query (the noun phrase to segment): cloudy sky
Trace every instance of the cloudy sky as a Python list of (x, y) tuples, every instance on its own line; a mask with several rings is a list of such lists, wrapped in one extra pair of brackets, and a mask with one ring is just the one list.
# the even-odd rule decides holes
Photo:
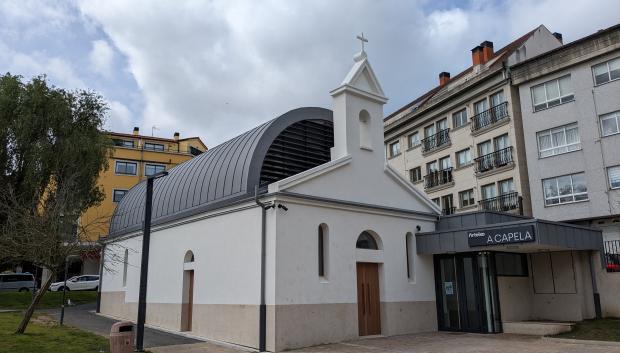
[(29, 77), (44, 73), (54, 85), (70, 89), (92, 89), (102, 94), (109, 103), (110, 111), (106, 128), (126, 133), (136, 126), (149, 135), (155, 125), (155, 135), (171, 137), (175, 130), (183, 136), (198, 135), (211, 147), (258, 124), (299, 106), (330, 106), (329, 91), (337, 86), (352, 64), (352, 56), (360, 47), (355, 35), (363, 32), (368, 39), (367, 53), (389, 99), (384, 112), (390, 113), (435, 85), (440, 71), (458, 72), (470, 65), (470, 49), (484, 40), (493, 41), (498, 48), (541, 24), (564, 35), (565, 43), (620, 22), (620, 1), (614, 0), (495, 0), (399, 0), (315, 0), (311, 1), (269, 0), (262, 1), (210, 0), (193, 1), (115, 0), (96, 1), (4, 0), (0, 2), (0, 71)]

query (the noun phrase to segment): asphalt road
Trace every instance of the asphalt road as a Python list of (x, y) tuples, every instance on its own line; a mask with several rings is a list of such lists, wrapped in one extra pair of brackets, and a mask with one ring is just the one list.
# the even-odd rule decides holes
[[(109, 337), (110, 327), (119, 320), (112, 319), (95, 314), (96, 304), (87, 304), (70, 307), (65, 308), (64, 324), (71, 326), (103, 336)], [(173, 345), (178, 345), (202, 342), (194, 339), (165, 332), (158, 330), (149, 328), (145, 328), (144, 339), (144, 344), (145, 348)], [(49, 309), (41, 311), (58, 320), (60, 317), (60, 309)]]

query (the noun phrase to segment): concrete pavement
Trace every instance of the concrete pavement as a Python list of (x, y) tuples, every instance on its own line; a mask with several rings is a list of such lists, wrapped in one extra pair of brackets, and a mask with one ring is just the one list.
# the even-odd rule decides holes
[[(66, 325), (71, 326), (103, 336), (109, 337), (110, 327), (119, 320), (112, 319), (95, 314), (94, 312), (96, 308), (95, 304), (87, 304), (65, 308), (65, 314), (64, 321)], [(158, 346), (178, 345), (202, 342), (201, 341), (183, 336), (171, 334), (163, 331), (149, 328), (145, 328), (144, 341), (144, 346), (147, 348)], [(59, 321), (60, 313), (60, 309), (49, 309), (39, 311), (45, 313)]]
[[(291, 351), (301, 353), (525, 353), (620, 353), (620, 343), (614, 342), (584, 341), (543, 338), (544, 337), (503, 334), (480, 334), (436, 332), (432, 333), (416, 334), (388, 337), (380, 337), (312, 347)], [(193, 344), (151, 348), (152, 353), (230, 353), (241, 352), (227, 347), (223, 347), (209, 343)]]

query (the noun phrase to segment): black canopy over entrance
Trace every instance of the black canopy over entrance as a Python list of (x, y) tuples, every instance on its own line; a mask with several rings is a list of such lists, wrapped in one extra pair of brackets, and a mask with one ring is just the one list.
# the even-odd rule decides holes
[(435, 232), (416, 233), (417, 254), (445, 254), (465, 252), (480, 251), (535, 252), (542, 251), (577, 250), (591, 250), (602, 251), (603, 243), (601, 231), (590, 228), (575, 225), (487, 211), (453, 215), (440, 218)]

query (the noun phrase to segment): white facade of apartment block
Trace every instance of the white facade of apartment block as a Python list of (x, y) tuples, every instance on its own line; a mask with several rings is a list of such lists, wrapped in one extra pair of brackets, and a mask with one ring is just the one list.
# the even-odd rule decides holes
[[(472, 67), (451, 79), (448, 73), (440, 73), (440, 86), (389, 116), (384, 121), (387, 159), (390, 164), (404, 174), (442, 208), (444, 214), (482, 210), (506, 211), (531, 215), (528, 174), (525, 164), (525, 146), (522, 139), (521, 113), (518, 92), (510, 83), (506, 68), (511, 63), (519, 62), (560, 46), (562, 42), (544, 27), (540, 27), (494, 53), (491, 42), (485, 42), (472, 50)], [(481, 47), (489, 53), (481, 62), (476, 56), (476, 49)]]
[(513, 84), (518, 86), (520, 97), (533, 214), (540, 218), (559, 221), (567, 221), (601, 228), (605, 240), (620, 239), (620, 27), (612, 28), (581, 39), (540, 57), (512, 67)]

